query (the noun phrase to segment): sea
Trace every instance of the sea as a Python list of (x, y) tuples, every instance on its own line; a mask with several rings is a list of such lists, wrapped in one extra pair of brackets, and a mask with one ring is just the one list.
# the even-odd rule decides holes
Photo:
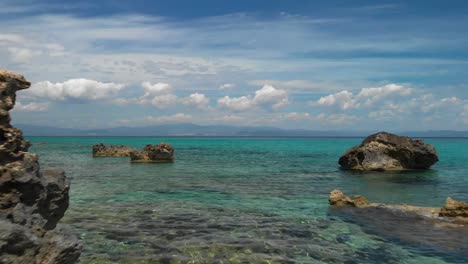
[[(70, 206), (61, 222), (64, 228), (69, 228), (82, 241), (84, 248), (80, 263), (318, 263), (468, 263), (468, 229), (461, 227), (441, 226), (426, 219), (405, 214), (330, 208), (327, 195), (334, 189), (341, 189), (347, 196), (362, 195), (372, 202), (441, 207), (449, 196), (457, 200), (468, 201), (468, 139), (456, 138), (426, 138), (425, 142), (435, 145), (440, 159), (430, 170), (406, 172), (356, 172), (340, 170), (338, 158), (349, 148), (360, 143), (363, 138), (229, 138), (163, 137), (26, 137), (33, 144), (29, 151), (39, 154), (41, 169), (62, 168), (71, 181)], [(128, 158), (92, 158), (92, 145), (99, 143), (131, 146), (137, 148), (161, 142), (169, 143), (175, 148), (176, 159), (175, 163), (131, 164)]]

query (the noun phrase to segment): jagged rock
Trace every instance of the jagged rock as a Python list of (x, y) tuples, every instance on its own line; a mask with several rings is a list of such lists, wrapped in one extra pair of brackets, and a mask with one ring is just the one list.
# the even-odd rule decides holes
[(117, 146), (111, 145), (107, 146), (102, 143), (98, 143), (100, 144), (93, 145), (92, 149), (93, 155), (93, 157), (130, 157), (130, 153), (135, 150), (132, 148), (123, 145)]
[(464, 217), (468, 218), (468, 203), (459, 201), (457, 201), (449, 197), (448, 197), (446, 201), (446, 204), (442, 207), (440, 211), (439, 216), (454, 217)]
[(14, 107), (17, 90), (26, 89), (31, 85), (20, 75), (0, 68), (0, 263), (4, 264), (15, 263), (45, 263), (50, 264), (55, 263), (66, 264), (76, 262), (82, 249), (81, 245), (71, 233), (56, 229), (57, 223), (63, 216), (69, 205), (69, 183), (63, 171), (53, 170), (41, 172), (37, 155), (28, 152), (29, 142), (24, 140), (21, 130), (11, 126), (9, 112)]
[(139, 151), (134, 151), (130, 153), (131, 162), (172, 162), (175, 160), (175, 156), (173, 147), (169, 144), (165, 143), (161, 143), (157, 145), (151, 145), (149, 144), (145, 146), (143, 150)]
[(396, 135), (384, 132), (381, 132), (367, 137), (360, 145), (351, 148), (339, 159), (339, 163), (343, 169), (368, 171), (367, 170), (381, 171), (390, 170), (406, 170), (427, 169), (439, 160), (435, 149), (432, 145), (426, 144), (421, 140), (412, 140), (411, 138)]

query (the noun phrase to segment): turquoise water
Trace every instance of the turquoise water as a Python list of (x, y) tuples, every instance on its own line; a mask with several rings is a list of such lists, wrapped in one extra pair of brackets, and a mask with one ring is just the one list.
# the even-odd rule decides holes
[[(63, 222), (70, 225), (86, 246), (80, 263), (459, 263), (468, 262), (468, 232), (464, 230), (414, 228), (410, 225), (422, 226), (417, 220), (375, 216), (365, 221), (355, 216), (342, 217), (341, 213), (329, 209), (327, 198), (330, 191), (339, 188), (349, 195), (361, 194), (376, 202), (440, 207), (448, 196), (468, 202), (468, 139), (425, 139), (436, 146), (440, 160), (431, 170), (420, 172), (392, 173), (359, 173), (340, 170), (336, 161), (344, 151), (362, 140), (354, 138), (93, 138), (29, 137), (34, 146), (30, 150), (39, 154), (42, 168), (62, 168), (71, 179), (71, 204)], [(175, 146), (177, 159), (174, 164), (131, 164), (127, 158), (92, 158), (91, 145), (101, 142), (108, 144), (122, 144), (139, 148), (151, 143), (167, 142)]]

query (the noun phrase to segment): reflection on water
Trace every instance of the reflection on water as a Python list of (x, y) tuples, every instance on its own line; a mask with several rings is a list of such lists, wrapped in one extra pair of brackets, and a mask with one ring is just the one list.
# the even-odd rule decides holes
[[(81, 263), (334, 263), (441, 263), (466, 261), (466, 233), (433, 227), (425, 232), (425, 226), (420, 220), (371, 212), (363, 214), (329, 212), (327, 201), (329, 191), (339, 188), (348, 194), (362, 194), (372, 201), (396, 204), (403, 203), (425, 206), (441, 206), (449, 195), (461, 200), (468, 200), (467, 162), (461, 157), (468, 156), (468, 141), (455, 142), (439, 140), (434, 142), (442, 159), (431, 171), (398, 173), (357, 173), (342, 171), (337, 167), (337, 159), (345, 149), (358, 143), (359, 139), (243, 139), (171, 138), (167, 139), (143, 138), (32, 138), (33, 141), (49, 143), (45, 145), (34, 145), (30, 151), (39, 152), (42, 168), (52, 167), (63, 168), (72, 179), (71, 204), (63, 222), (70, 225), (86, 245)], [(91, 145), (96, 143), (121, 144), (137, 147), (161, 141), (170, 142), (176, 150), (177, 161), (172, 164), (132, 164), (125, 158), (91, 158)]]

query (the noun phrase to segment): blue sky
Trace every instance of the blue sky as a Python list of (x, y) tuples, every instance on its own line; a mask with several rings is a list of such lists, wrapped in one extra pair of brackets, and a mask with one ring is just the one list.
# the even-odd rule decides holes
[(8, 0), (0, 2), (0, 54), (3, 67), (23, 73), (33, 84), (31, 90), (19, 92), (17, 106), (13, 113), (15, 122), (50, 126), (88, 128), (143, 125), (169, 123), (222, 124), (314, 129), (391, 130), (468, 129), (468, 16), (468, 3), (464, 1), (303, 1), (142, 1), (35, 1)]

